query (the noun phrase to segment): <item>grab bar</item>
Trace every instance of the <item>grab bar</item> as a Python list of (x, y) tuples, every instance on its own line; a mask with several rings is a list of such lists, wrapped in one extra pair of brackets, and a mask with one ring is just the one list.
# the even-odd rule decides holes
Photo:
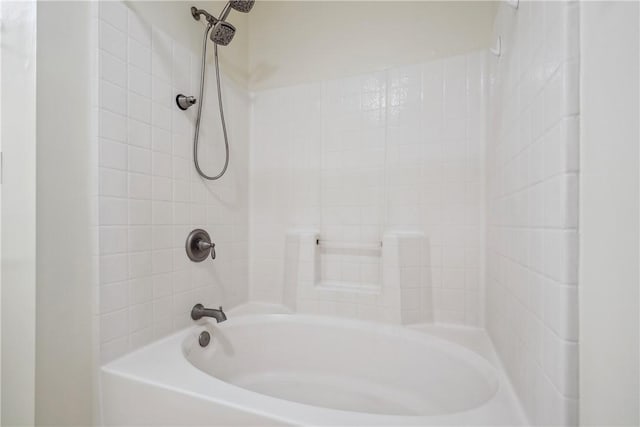
[(316, 239), (316, 245), (326, 247), (336, 248), (343, 249), (351, 249), (374, 250), (379, 250), (382, 246), (382, 241), (380, 241), (369, 243), (356, 243), (337, 241), (326, 240)]

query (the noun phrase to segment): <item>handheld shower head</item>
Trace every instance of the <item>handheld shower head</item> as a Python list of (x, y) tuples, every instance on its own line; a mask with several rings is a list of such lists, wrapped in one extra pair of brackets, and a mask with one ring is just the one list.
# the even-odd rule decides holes
[(223, 9), (219, 18), (221, 20), (226, 20), (232, 8), (233, 9), (240, 12), (247, 13), (251, 10), (255, 3), (255, 0), (230, 0)]
[(231, 0), (230, 2), (229, 0), (230, 7), (237, 11), (245, 13), (247, 13), (251, 10), (255, 3), (255, 0)]
[[(206, 11), (195, 7), (191, 7), (191, 14), (195, 20), (200, 20), (201, 16), (205, 16), (207, 23), (203, 39), (200, 80), (200, 91), (193, 143), (193, 151), (194, 165), (199, 175), (203, 178), (209, 180), (216, 180), (222, 177), (226, 173), (229, 163), (230, 154), (228, 137), (227, 133), (222, 99), (219, 64), (218, 53), (218, 45), (226, 46), (232, 41), (236, 30), (234, 26), (226, 21), (226, 19), (232, 9), (245, 13), (250, 12), (256, 0), (229, 0), (223, 9), (220, 15), (217, 19)], [(216, 175), (208, 175), (199, 167), (198, 152), (200, 129), (200, 123), (202, 115), (202, 107), (204, 103), (204, 87), (206, 71), (207, 45), (207, 40), (208, 36), (214, 44), (214, 54), (219, 110), (225, 147), (225, 162), (220, 172)]]
[(236, 29), (233, 25), (223, 20), (218, 20), (211, 30), (210, 38), (213, 42), (219, 45), (225, 46), (229, 44), (232, 40), (235, 34)]

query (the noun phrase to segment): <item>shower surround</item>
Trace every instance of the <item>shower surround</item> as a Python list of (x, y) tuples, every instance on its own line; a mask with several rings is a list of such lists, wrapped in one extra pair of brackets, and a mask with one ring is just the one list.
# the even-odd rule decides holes
[[(99, 312), (101, 359), (103, 363), (191, 324), (189, 313), (195, 303), (200, 302), (207, 306), (233, 306), (247, 300), (248, 254), (248, 130), (244, 123), (249, 113), (249, 100), (246, 90), (225, 78), (222, 89), (229, 115), (228, 129), (231, 142), (231, 163), (224, 179), (216, 182), (204, 182), (194, 170), (192, 157), (192, 144), (195, 110), (180, 111), (174, 102), (177, 93), (194, 94), (198, 91), (200, 64), (199, 46), (184, 46), (120, 1), (105, 2), (98, 7), (98, 67), (99, 175), (98, 218), (99, 244)], [(205, 120), (201, 129), (200, 166), (206, 171), (220, 170), (225, 148), (210, 141), (219, 141), (221, 130), (218, 120)], [(216, 261), (194, 264), (186, 258), (184, 246), (187, 235), (194, 228), (207, 229), (218, 247)], [(204, 114), (208, 117), (219, 117), (215, 86), (209, 83), (205, 97)]]
[(407, 323), (434, 321), (481, 326), (483, 313), (483, 167), (485, 76), (486, 53), (479, 52), (343, 79), (254, 92), (251, 156), (251, 300), (280, 303), (290, 284), (285, 279), (291, 266), (287, 260), (285, 235), (298, 231), (315, 233), (320, 241), (315, 277), (311, 279), (324, 290), (308, 296), (296, 308), (301, 311), (374, 320), (390, 319), (378, 309), (385, 307), (379, 291), (390, 283), (383, 283), (384, 247), (380, 247), (386, 233), (413, 234), (416, 240), (398, 255), (400, 296), (402, 300), (402, 322)]
[(578, 421), (578, 222), (579, 70), (579, 4), (575, 2), (523, 2), (517, 12), (503, 6), (498, 11), (494, 32), (505, 40), (504, 57), (494, 63), (491, 71), (492, 81), (489, 112), (491, 120), (487, 148), (487, 221), (487, 329), (532, 422), (539, 425), (576, 425)]
[[(482, 51), (352, 77), (251, 92), (223, 76), (223, 94), (228, 113), (231, 148), (230, 170), (221, 181), (204, 183), (193, 170), (191, 147), (195, 111), (180, 112), (175, 106), (175, 94), (197, 92), (200, 45), (186, 45), (146, 20), (123, 2), (102, 2), (96, 8), (95, 107), (98, 181), (96, 258), (98, 267), (96, 316), (102, 364), (192, 324), (188, 314), (194, 303), (229, 308), (249, 301), (282, 304), (301, 312), (405, 324), (431, 322), (486, 328), (531, 423), (577, 425), (577, 315), (578, 3), (522, 2), (517, 10), (504, 3), (499, 8), (493, 35), (503, 37), (503, 52), (499, 59)], [(192, 265), (184, 253), (184, 239), (193, 228), (206, 228), (218, 246), (217, 261)], [(204, 120), (200, 158), (206, 170), (217, 170), (223, 154), (218, 120)], [(204, 116), (218, 118), (215, 86), (208, 83)], [(304, 264), (313, 262), (315, 268), (304, 271)]]

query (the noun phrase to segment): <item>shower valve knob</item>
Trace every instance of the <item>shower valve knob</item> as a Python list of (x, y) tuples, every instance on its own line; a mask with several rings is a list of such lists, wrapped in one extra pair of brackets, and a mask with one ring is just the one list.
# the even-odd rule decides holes
[(176, 97), (176, 102), (178, 106), (181, 110), (186, 110), (197, 102), (195, 97), (191, 96), (187, 96), (182, 94), (178, 94)]
[(212, 259), (216, 259), (215, 243), (213, 243), (208, 233), (202, 229), (194, 229), (188, 236), (185, 245), (186, 252), (189, 259), (195, 262), (202, 262), (210, 255)]

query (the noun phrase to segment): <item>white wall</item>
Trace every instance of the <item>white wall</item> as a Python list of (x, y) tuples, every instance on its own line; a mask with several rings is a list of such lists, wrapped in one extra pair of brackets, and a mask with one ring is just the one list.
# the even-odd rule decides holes
[(581, 97), (580, 218), (581, 224), (580, 267), (580, 420), (582, 425), (636, 425), (640, 424), (639, 337), (639, 243), (639, 175), (638, 168), (640, 135), (638, 126), (640, 58), (639, 8), (637, 2), (588, 2), (581, 5)]
[[(2, 419), (2, 392), (1, 388), (2, 380), (2, 290), (1, 263), (0, 265), (0, 423)], [(0, 130), (2, 127), (2, 83), (1, 85), (2, 77), (2, 31), (0, 31)], [(0, 216), (2, 209), (2, 187), (0, 184)], [(2, 20), (3, 12), (3, 8), (0, 6), (0, 21)], [(2, 136), (0, 131), (0, 153), (2, 148)], [(0, 220), (0, 239), (1, 241), (2, 232), (1, 217)], [(2, 255), (2, 246), (0, 243), (0, 260)]]
[[(423, 243), (413, 252), (418, 262), (401, 272), (403, 299), (415, 302), (403, 315), (403, 322), (412, 323), (433, 319), (437, 321), (478, 326), (482, 324), (481, 250), (482, 246), (482, 170), (483, 150), (484, 52), (474, 53), (345, 78), (255, 92), (254, 96), (251, 151), (251, 298), (262, 301), (282, 302), (286, 270), (285, 237), (287, 232), (296, 229), (318, 230), (322, 239), (346, 245), (376, 244), (387, 231), (419, 232), (424, 235)], [(322, 250), (319, 284), (334, 286), (333, 294), (298, 308), (304, 311), (370, 319), (367, 305), (353, 295), (341, 294), (340, 288), (350, 284), (380, 286), (381, 279), (380, 253), (340, 249), (336, 251)], [(369, 295), (371, 306), (380, 295)]]
[[(191, 323), (189, 313), (192, 306), (199, 303), (229, 308), (247, 299), (248, 265), (248, 129), (249, 101), (244, 89), (223, 76), (223, 88), (231, 148), (231, 159), (228, 173), (218, 181), (206, 182), (196, 174), (192, 157), (193, 126), (196, 108), (183, 113), (175, 104), (176, 93), (196, 94), (199, 84), (200, 60), (200, 43), (185, 44), (175, 39), (159, 24), (122, 2), (101, 2), (99, 13), (99, 132), (99, 278), (101, 361), (105, 362)], [(209, 62), (201, 138), (200, 165), (209, 173), (220, 169), (224, 160), (224, 148), (219, 121), (213, 67)], [(195, 264), (188, 260), (183, 246), (189, 232), (196, 228), (206, 228), (217, 245), (217, 259)], [(183, 26), (185, 31), (201, 34), (202, 24), (188, 18)], [(181, 13), (189, 14), (189, 4), (182, 3)]]
[(487, 327), (500, 357), (532, 423), (539, 425), (575, 425), (578, 421), (578, 316), (577, 311), (578, 209), (578, 58), (579, 18), (577, 2), (521, 2), (517, 11), (503, 3), (499, 8), (493, 36), (503, 36), (503, 57), (492, 61), (487, 153)]
[(489, 47), (492, 23), (495, 15), (496, 2), (394, 1), (258, 1), (249, 15), (250, 36), (249, 45), (249, 71), (250, 87), (255, 90), (344, 77), (424, 62), (433, 59), (465, 53)]
[(3, 167), (2, 198), (2, 347), (2, 425), (34, 425), (35, 352), (35, 308), (36, 286), (35, 279), (36, 215), (36, 133), (36, 97), (36, 5), (32, 2), (2, 2), (2, 101), (2, 130)]
[(31, 425), (34, 421), (35, 350), (35, 247), (36, 243), (35, 212), (36, 195), (35, 191), (36, 141), (35, 137), (36, 39), (36, 3), (3, 2), (2, 88), (2, 122), (3, 173), (2, 192), (2, 305), (2, 347), (5, 351), (2, 358), (2, 425)]
[(37, 73), (37, 249), (37, 288), (36, 425), (89, 425), (92, 421), (93, 311), (95, 272), (93, 257), (94, 240), (92, 217), (97, 187), (94, 167), (97, 149), (92, 142), (91, 88), (92, 72), (91, 4), (84, 2), (38, 2)]

